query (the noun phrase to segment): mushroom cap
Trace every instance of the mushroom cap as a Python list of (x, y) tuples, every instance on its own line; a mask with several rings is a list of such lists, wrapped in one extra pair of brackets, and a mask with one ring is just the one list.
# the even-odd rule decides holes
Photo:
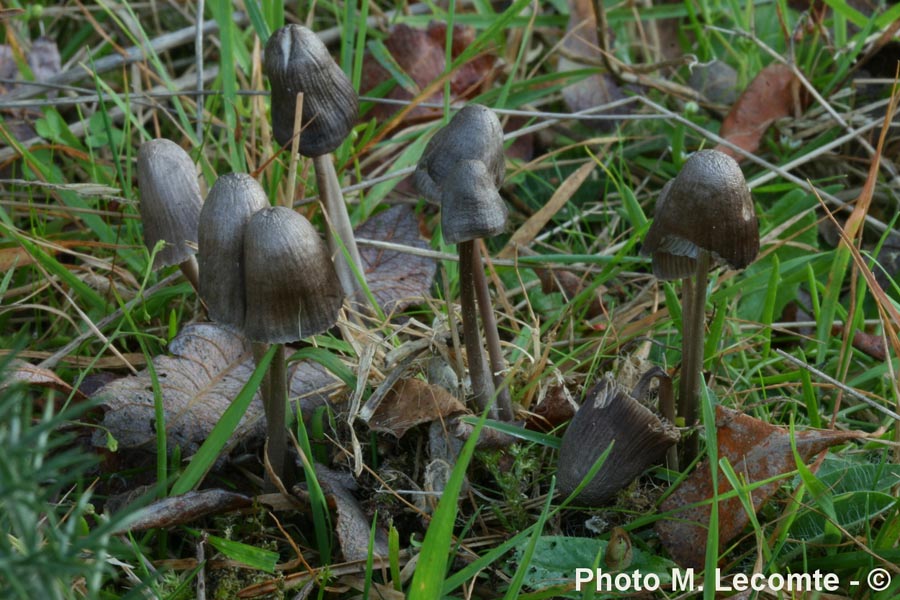
[(478, 160), (461, 160), (455, 164), (445, 181), (440, 194), (441, 208), (442, 232), (445, 243), (455, 244), (476, 239), (491, 237), (504, 231), (508, 215), (508, 208), (497, 191), (494, 181), (485, 164)]
[(699, 249), (706, 249), (717, 259), (736, 269), (746, 268), (756, 257), (759, 250), (758, 222), (750, 192), (740, 168), (734, 159), (716, 150), (703, 150), (695, 153), (686, 161), (680, 173), (663, 188), (656, 206), (654, 220), (646, 236), (641, 253), (652, 256), (654, 273), (660, 279), (675, 279), (687, 277), (693, 274)]
[(208, 194), (200, 215), (199, 240), (199, 293), (207, 306), (210, 319), (239, 330), (243, 330), (245, 308), (243, 247), (246, 224), (254, 213), (270, 205), (268, 199), (259, 183), (251, 175), (240, 173), (230, 173), (219, 177)]
[(250, 340), (269, 343), (287, 343), (320, 333), (332, 327), (337, 320), (343, 297), (343, 292), (327, 248), (315, 229), (306, 218), (286, 207), (270, 207), (255, 213), (247, 225), (244, 238), (244, 256), (246, 295), (246, 311), (244, 332)]
[(459, 111), (446, 126), (439, 130), (429, 141), (417, 166), (414, 176), (415, 185), (420, 193), (430, 200), (437, 203), (441, 201), (441, 189), (450, 173), (460, 160), (480, 160), (486, 167), (495, 188), (499, 188), (505, 176), (505, 160), (502, 127), (495, 113), (487, 107), (477, 104), (468, 104)]
[(195, 164), (188, 154), (177, 144), (167, 139), (160, 138), (141, 143), (138, 151), (137, 173), (140, 202), (139, 209), (144, 229), (144, 243), (151, 251), (160, 240), (164, 241), (165, 245), (155, 258), (153, 268), (157, 269), (167, 266), (181, 264), (197, 252), (192, 245), (197, 244), (199, 216), (202, 202)]
[(567, 495), (575, 490), (610, 443), (614, 443), (612, 450), (594, 477), (582, 490), (576, 501), (589, 506), (599, 506), (609, 501), (649, 467), (662, 461), (668, 448), (680, 438), (677, 428), (663, 422), (634, 398), (608, 374), (590, 392), (570, 423), (562, 438), (559, 456), (558, 481), (560, 493)]
[(333, 59), (325, 46), (314, 32), (301, 25), (291, 24), (280, 28), (273, 33), (265, 46), (263, 67), (271, 85), (271, 106), (274, 136), (280, 145), (288, 146), (293, 138), (297, 93), (304, 93), (299, 150), (300, 154), (309, 157), (319, 156), (333, 151), (342, 143), (358, 120), (358, 96), (349, 79)]

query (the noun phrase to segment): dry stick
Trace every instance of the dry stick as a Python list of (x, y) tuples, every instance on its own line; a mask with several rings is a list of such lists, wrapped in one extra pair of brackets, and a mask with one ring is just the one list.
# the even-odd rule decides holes
[(294, 135), (291, 141), (291, 156), (290, 161), (287, 194), (282, 198), (282, 202), (285, 207), (293, 208), (293, 204), (296, 184), (296, 172), (298, 167), (300, 138), (302, 134), (302, 125), (303, 103), (304, 96), (303, 92), (298, 92), (296, 96), (295, 112), (293, 126)]
[[(362, 261), (355, 240), (354, 234), (332, 159), (332, 155), (329, 153), (313, 158), (319, 194), (331, 225), (331, 230), (327, 239), (337, 273), (343, 289), (348, 298), (361, 302), (364, 298), (362, 287), (354, 271), (358, 271), (361, 276), (364, 272)], [(345, 248), (353, 265), (351, 265), (344, 253)]]
[(205, 0), (198, 0), (197, 5), (197, 23), (194, 25), (196, 30), (194, 43), (197, 90), (198, 93), (196, 101), (196, 135), (198, 142), (202, 142), (203, 136), (203, 110), (204, 98), (203, 91), (204, 83), (203, 76), (204, 70), (203, 49), (203, 29), (202, 19), (205, 8)]
[[(474, 242), (472, 240), (458, 243), (460, 266), (460, 302), (462, 314), (463, 332), (474, 399), (480, 411), (485, 410), (494, 394), (494, 389), (493, 381), (485, 376), (485, 361), (478, 328), (475, 286), (473, 272), (476, 268)], [(495, 416), (496, 408), (492, 407), (490, 416)]]
[(173, 273), (145, 290), (141, 295), (132, 299), (119, 309), (95, 323), (92, 328), (75, 337), (67, 344), (38, 364), (40, 368), (51, 369), (78, 346), (103, 328), (122, 316), (124, 310), (130, 310), (151, 296), (157, 291), (166, 287), (171, 284), (179, 277), (178, 273)]
[(513, 421), (514, 415), (509, 390), (505, 382), (504, 372), (507, 367), (501, 349), (497, 325), (481, 258), (480, 252), (476, 250), (473, 253), (473, 273), (475, 293), (484, 331), (492, 378), (497, 395), (497, 406), (499, 418), (504, 421)]

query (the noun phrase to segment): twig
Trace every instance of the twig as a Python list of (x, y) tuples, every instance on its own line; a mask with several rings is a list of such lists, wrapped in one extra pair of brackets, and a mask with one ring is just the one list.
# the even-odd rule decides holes
[(833, 378), (812, 366), (780, 349), (775, 349), (776, 353), (793, 364), (811, 373), (826, 382), (836, 387), (873, 408), (894, 419), (900, 421), (900, 415), (872, 400), (851, 387)]
[(204, 28), (202, 24), (202, 20), (205, 8), (205, 0), (198, 0), (197, 5), (197, 22), (195, 26), (196, 31), (195, 36), (195, 64), (197, 87), (198, 92), (196, 103), (196, 134), (197, 140), (202, 142), (203, 136), (203, 127), (204, 97), (203, 93), (204, 83), (204, 59), (203, 38)]

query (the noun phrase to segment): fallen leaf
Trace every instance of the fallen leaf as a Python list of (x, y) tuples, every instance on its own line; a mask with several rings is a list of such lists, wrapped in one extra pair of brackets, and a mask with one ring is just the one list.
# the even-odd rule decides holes
[[(169, 344), (170, 356), (156, 356), (152, 362), (158, 378), (165, 410), (168, 450), (180, 446), (184, 457), (193, 454), (205, 440), (221, 416), (247, 382), (254, 369), (249, 342), (239, 335), (213, 323), (194, 323), (184, 328)], [(105, 411), (103, 427), (96, 430), (93, 439), (94, 446), (105, 447), (107, 430), (116, 438), (120, 449), (152, 449), (156, 439), (154, 396), (149, 369), (145, 369), (136, 375), (118, 379), (102, 387), (93, 397), (99, 399)], [(292, 364), (289, 372), (291, 397), (301, 397), (301, 410), (319, 405), (327, 399), (324, 389), (338, 381), (332, 374), (316, 363), (306, 361)], [(261, 441), (266, 434), (261, 398), (257, 393), (232, 438), (232, 446), (239, 441), (248, 443)]]
[[(421, 300), (430, 290), (438, 266), (434, 259), (401, 251), (361, 245), (360, 254), (365, 269), (368, 286), (381, 308), (387, 313), (398, 311)], [(420, 237), (417, 222), (412, 208), (407, 205), (396, 205), (372, 217), (354, 231), (358, 238), (381, 241), (425, 250), (429, 245)]]
[(389, 433), (400, 439), (411, 428), (420, 424), (432, 422), (466, 410), (459, 400), (444, 389), (416, 378), (402, 379), (395, 384), (378, 407), (368, 423), (372, 430)]
[[(722, 124), (719, 135), (749, 153), (754, 153), (759, 147), (763, 135), (776, 120), (799, 112), (806, 103), (798, 78), (789, 66), (779, 63), (772, 63), (760, 71), (734, 104)], [(743, 156), (723, 145), (718, 145), (715, 149), (731, 156), (739, 162), (743, 160)]]
[[(572, 58), (564, 56), (560, 58), (557, 67), (558, 73), (592, 68), (590, 64), (603, 57), (598, 43), (596, 19), (590, 0), (569, 0), (569, 19), (562, 47)], [(598, 72), (569, 85), (562, 89), (563, 99), (571, 112), (577, 112), (625, 98), (625, 94), (610, 74)], [(618, 120), (590, 120), (588, 124), (600, 131), (613, 131), (617, 124)], [(583, 63), (576, 60), (579, 56), (591, 60)]]
[[(796, 464), (792, 451), (789, 430), (773, 425), (731, 409), (716, 406), (716, 420), (718, 455), (720, 459), (727, 458), (736, 473), (743, 476), (748, 485), (795, 471)], [(682, 483), (660, 506), (660, 513), (673, 511), (672, 518), (658, 521), (655, 525), (661, 541), (673, 559), (684, 567), (702, 568), (705, 560), (707, 533), (711, 512), (711, 503), (690, 506), (712, 498), (711, 473), (708, 461), (703, 461), (689, 478)], [(830, 447), (850, 440), (864, 438), (864, 433), (833, 430), (811, 430), (795, 431), (796, 448), (804, 462)], [(750, 519), (737, 496), (718, 502), (719, 551), (744, 530)], [(757, 512), (782, 484), (782, 480), (776, 480), (756, 488), (751, 495), (754, 508)], [(718, 479), (718, 494), (725, 494), (733, 489), (720, 469)]]
[[(370, 556), (369, 544), (372, 525), (372, 519), (366, 515), (352, 491), (357, 486), (349, 473), (343, 473), (328, 468), (320, 464), (315, 464), (316, 476), (323, 491), (333, 502), (336, 514), (335, 530), (345, 561), (364, 561)], [(388, 558), (387, 534), (382, 527), (376, 526), (371, 552), (377, 558)]]
[[(0, 382), (0, 390), (6, 389), (16, 383), (21, 383), (56, 390), (66, 395), (73, 393), (73, 388), (53, 372), (18, 359), (13, 359), (3, 374), (3, 378)], [(84, 395), (76, 390), (74, 398), (80, 400), (85, 400)]]
[[(56, 43), (46, 37), (41, 37), (33, 41), (30, 51), (26, 52), (24, 57), (27, 62), (35, 81), (40, 82), (44, 81), (59, 73), (61, 69), (61, 59)], [(35, 119), (42, 115), (39, 111), (19, 109), (2, 110), (4, 127), (19, 141), (26, 140), (34, 137), (36, 133), (32, 125)], [(14, 50), (8, 45), (2, 44), (0, 48), (0, 78), (8, 81), (21, 79), (21, 75)], [(20, 87), (28, 87), (24, 83), (0, 83), (0, 97)], [(50, 98), (56, 97), (57, 91), (51, 91), (46, 94)]]
[[(408, 101), (419, 95), (421, 90), (443, 75), (446, 68), (445, 42), (447, 30), (446, 23), (431, 22), (426, 29), (414, 28), (404, 24), (395, 25), (381, 45), (371, 44), (364, 59), (362, 81), (360, 87), (363, 95), (370, 95), (378, 86), (392, 81), (396, 84), (384, 97), (396, 100)], [(473, 97), (479, 93), (491, 72), (496, 58), (488, 54), (482, 54), (470, 60), (454, 72), (450, 79), (451, 103)], [(454, 59), (473, 43), (476, 31), (470, 27), (457, 25), (453, 27), (451, 55)], [(387, 119), (399, 110), (400, 106), (394, 104), (376, 103), (368, 116), (373, 117), (379, 122)], [(434, 109), (416, 107), (406, 115), (407, 119), (440, 113)], [(439, 91), (422, 100), (426, 102), (442, 102), (443, 91)]]
[(564, 384), (553, 384), (547, 388), (543, 396), (532, 410), (532, 416), (525, 422), (526, 429), (549, 432), (570, 420), (574, 415), (578, 407), (572, 399)]
[(141, 531), (149, 529), (171, 527), (191, 522), (204, 516), (225, 513), (252, 506), (254, 501), (248, 496), (219, 489), (208, 489), (200, 491), (192, 491), (187, 493), (158, 500), (139, 510), (134, 519), (128, 521), (126, 531)]

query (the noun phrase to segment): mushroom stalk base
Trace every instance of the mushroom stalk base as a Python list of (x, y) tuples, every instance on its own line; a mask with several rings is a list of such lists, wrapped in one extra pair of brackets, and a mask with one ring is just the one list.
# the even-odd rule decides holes
[(507, 368), (502, 353), (496, 321), (489, 293), (488, 286), (478, 248), (476, 247), (473, 252), (473, 269), (476, 297), (484, 331), (493, 383), (497, 393), (497, 406), (499, 418), (505, 421), (512, 421), (514, 416), (509, 389), (504, 383), (503, 371)]
[[(273, 358), (269, 368), (268, 382), (263, 389), (264, 397), (264, 409), (267, 426), (267, 459), (275, 476), (284, 479), (284, 467), (287, 448), (286, 421), (286, 407), (288, 399), (287, 381), (284, 344), (278, 344)], [(272, 492), (276, 488), (270, 478), (267, 470), (266, 477), (266, 488)]]
[[(462, 311), (463, 331), (469, 370), (475, 403), (482, 412), (488, 406), (495, 391), (492, 379), (486, 378), (485, 367), (485, 362), (477, 320), (478, 316), (474, 278), (475, 250), (473, 241), (465, 241), (458, 244), (460, 260), (460, 300)], [(496, 409), (492, 407), (491, 416), (496, 416)]]
[(195, 256), (190, 256), (187, 260), (181, 263), (179, 267), (185, 277), (194, 288), (195, 292), (199, 292), (199, 271), (198, 262)]
[(364, 279), (364, 271), (361, 258), (356, 243), (352, 227), (332, 159), (331, 153), (313, 157), (319, 194), (324, 205), (329, 224), (328, 244), (338, 276), (345, 294), (350, 298), (360, 302), (364, 301), (363, 286), (356, 274), (357, 271), (360, 277)]
[[(707, 277), (711, 262), (709, 252), (701, 249), (698, 253), (696, 270), (693, 279), (685, 279), (682, 316), (683, 326), (683, 350), (678, 402), (679, 414), (683, 417), (685, 426), (689, 428), (693, 428), (698, 417), (700, 397), (700, 382), (703, 370), (705, 322), (705, 313)], [(684, 439), (683, 456), (685, 465), (697, 455), (699, 448), (699, 437), (696, 431), (689, 430)]]

